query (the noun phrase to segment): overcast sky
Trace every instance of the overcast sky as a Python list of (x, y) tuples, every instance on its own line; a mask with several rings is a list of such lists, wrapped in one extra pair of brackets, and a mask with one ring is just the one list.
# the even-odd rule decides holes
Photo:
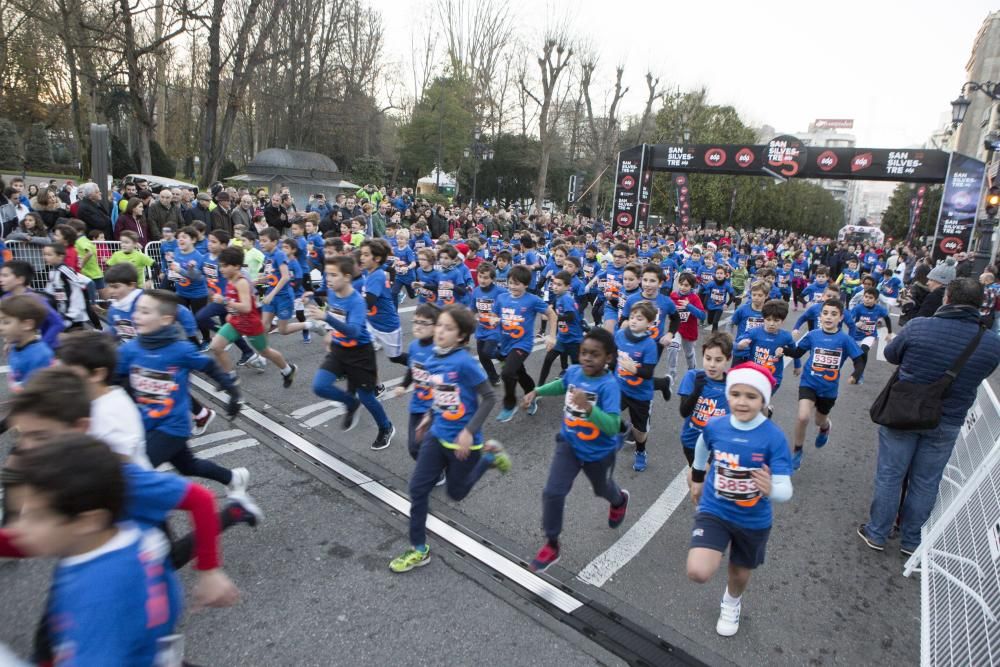
[[(626, 83), (632, 88), (623, 102), (626, 112), (640, 112), (645, 98), (644, 73), (650, 68), (662, 81), (685, 90), (706, 85), (713, 103), (733, 104), (750, 125), (768, 124), (783, 132), (804, 131), (815, 118), (853, 118), (859, 146), (900, 147), (922, 144), (942, 121), (964, 80), (964, 71), (977, 30), (996, 5), (985, 0), (915, 1), (866, 0), (765, 2), (721, 0), (635, 0), (628, 2), (601, 0), (505, 0), (518, 20), (518, 31), (534, 51), (547, 22), (568, 17), (572, 27), (600, 55), (599, 73), (608, 84), (617, 62), (626, 65)], [(399, 63), (401, 75), (407, 79), (411, 61), (410, 34), (418, 25), (432, 24), (426, 17), (434, 0), (370, 0), (383, 14), (386, 25), (386, 55)]]

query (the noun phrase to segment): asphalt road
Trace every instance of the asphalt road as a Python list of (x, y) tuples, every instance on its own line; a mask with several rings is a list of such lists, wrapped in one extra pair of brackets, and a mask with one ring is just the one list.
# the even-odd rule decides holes
[[(891, 373), (892, 367), (872, 353), (864, 386), (842, 385), (829, 446), (816, 451), (810, 429), (803, 469), (794, 477), (794, 499), (776, 509), (766, 563), (755, 573), (745, 596), (740, 634), (722, 639), (713, 630), (725, 581), (724, 570), (704, 587), (687, 581), (685, 566), (693, 509), (679, 477), (686, 465), (679, 444), (680, 419), (676, 401), (654, 403), (648, 470), (640, 474), (631, 470), (632, 452), (620, 453), (615, 477), (631, 494), (629, 517), (618, 531), (607, 528), (607, 504), (593, 495), (582, 475), (568, 499), (561, 562), (544, 576), (600, 602), (658, 635), (680, 637), (685, 647), (707, 663), (806, 665), (916, 664), (919, 659), (919, 580), (902, 577), (903, 558), (893, 544), (881, 555), (865, 548), (853, 531), (868, 515), (877, 436), (866, 409)], [(239, 607), (190, 614), (184, 624), (189, 660), (202, 665), (289, 665), (414, 663), (419, 664), (616, 664), (619, 659), (478, 568), (432, 536), (434, 563), (402, 576), (389, 572), (388, 561), (407, 546), (405, 519), (371, 497), (364, 488), (287, 457), (289, 446), (243, 416), (231, 424), (219, 417), (196, 448), (227, 466), (246, 466), (252, 471), (251, 492), (268, 515), (258, 530), (237, 527), (224, 536), (226, 569), (244, 592)], [(311, 378), (325, 351), (318, 341), (306, 345), (297, 335), (271, 338), (300, 370), (292, 389), (282, 390), (277, 371), (241, 371), (242, 386), (251, 407), (404, 496), (413, 464), (405, 449), (408, 396), (382, 401), (399, 431), (388, 450), (370, 451), (376, 428), (367, 413), (349, 435), (340, 432), (339, 409), (311, 394)], [(489, 421), (485, 433), (506, 443), (515, 467), (510, 475), (487, 474), (463, 503), (451, 502), (439, 488), (432, 497), (431, 510), (482, 536), (513, 557), (529, 561), (541, 544), (541, 496), (561, 415), (559, 399), (547, 399), (533, 418), (520, 411), (508, 425)], [(49, 563), (0, 563), (0, 582), (6, 603), (0, 608), (0, 640), (24, 655), (43, 600)], [(797, 382), (790, 369), (774, 401), (776, 422), (790, 435), (793, 427)], [(402, 377), (404, 370), (379, 356), (380, 371), (387, 384)], [(543, 354), (536, 351), (527, 364), (536, 376)], [(402, 311), (407, 342), (412, 310)]]

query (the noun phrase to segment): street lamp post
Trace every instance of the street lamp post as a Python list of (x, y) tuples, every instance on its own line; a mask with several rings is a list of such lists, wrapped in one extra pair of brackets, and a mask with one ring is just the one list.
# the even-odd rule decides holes
[(492, 160), (494, 156), (493, 148), (487, 144), (481, 142), (481, 129), (477, 126), (473, 133), (473, 140), (470, 146), (464, 149), (463, 153), (465, 158), (473, 158), (473, 186), (470, 204), (474, 206), (476, 202), (477, 192), (477, 181), (479, 165), (484, 160)]
[[(997, 220), (990, 216), (977, 220), (973, 235), (974, 249), (973, 255), (974, 271), (977, 275), (988, 265), (993, 256), (994, 236), (997, 225)], [(952, 110), (952, 127), (956, 128), (962, 123), (971, 104), (971, 100), (965, 95), (966, 91), (975, 92), (981, 92), (995, 102), (1000, 102), (1000, 83), (991, 81), (981, 82), (968, 81), (962, 86), (959, 97), (951, 102)], [(995, 135), (991, 132), (986, 138), (985, 147), (987, 151), (987, 157), (986, 162), (988, 166), (993, 162), (995, 142), (993, 139)]]

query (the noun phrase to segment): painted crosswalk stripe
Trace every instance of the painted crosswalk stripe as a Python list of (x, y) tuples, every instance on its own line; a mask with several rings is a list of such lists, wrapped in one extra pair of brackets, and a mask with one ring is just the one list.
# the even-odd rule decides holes
[(321, 409), (330, 407), (334, 404), (328, 400), (323, 400), (295, 410), (291, 413), (291, 416), (296, 419), (300, 419)]
[[(345, 413), (347, 409), (341, 404), (336, 404), (333, 408), (325, 411), (303, 422), (304, 425), (310, 428), (315, 428)], [(401, 376), (385, 382), (386, 392), (378, 400), (384, 401), (394, 396), (390, 389), (400, 384), (405, 376)]]
[(231, 438), (246, 435), (244, 431), (236, 429), (217, 432), (209, 433), (190, 440), (189, 445), (192, 449)]
[(231, 452), (256, 446), (260, 443), (252, 437), (231, 442), (197, 452), (197, 458), (205, 459), (209, 459), (226, 454)]

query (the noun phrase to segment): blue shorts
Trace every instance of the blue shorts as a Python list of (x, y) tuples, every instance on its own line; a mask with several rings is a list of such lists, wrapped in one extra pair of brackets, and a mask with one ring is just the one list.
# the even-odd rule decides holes
[(284, 320), (291, 320), (294, 315), (294, 299), (284, 296), (277, 296), (268, 304), (262, 304), (260, 310), (264, 313), (271, 312), (276, 314), (276, 317), (279, 321)]
[(730, 564), (753, 570), (764, 562), (766, 549), (770, 528), (760, 529), (748, 529), (705, 512), (698, 512), (695, 516), (690, 547), (706, 548), (725, 553), (727, 546), (730, 550)]

